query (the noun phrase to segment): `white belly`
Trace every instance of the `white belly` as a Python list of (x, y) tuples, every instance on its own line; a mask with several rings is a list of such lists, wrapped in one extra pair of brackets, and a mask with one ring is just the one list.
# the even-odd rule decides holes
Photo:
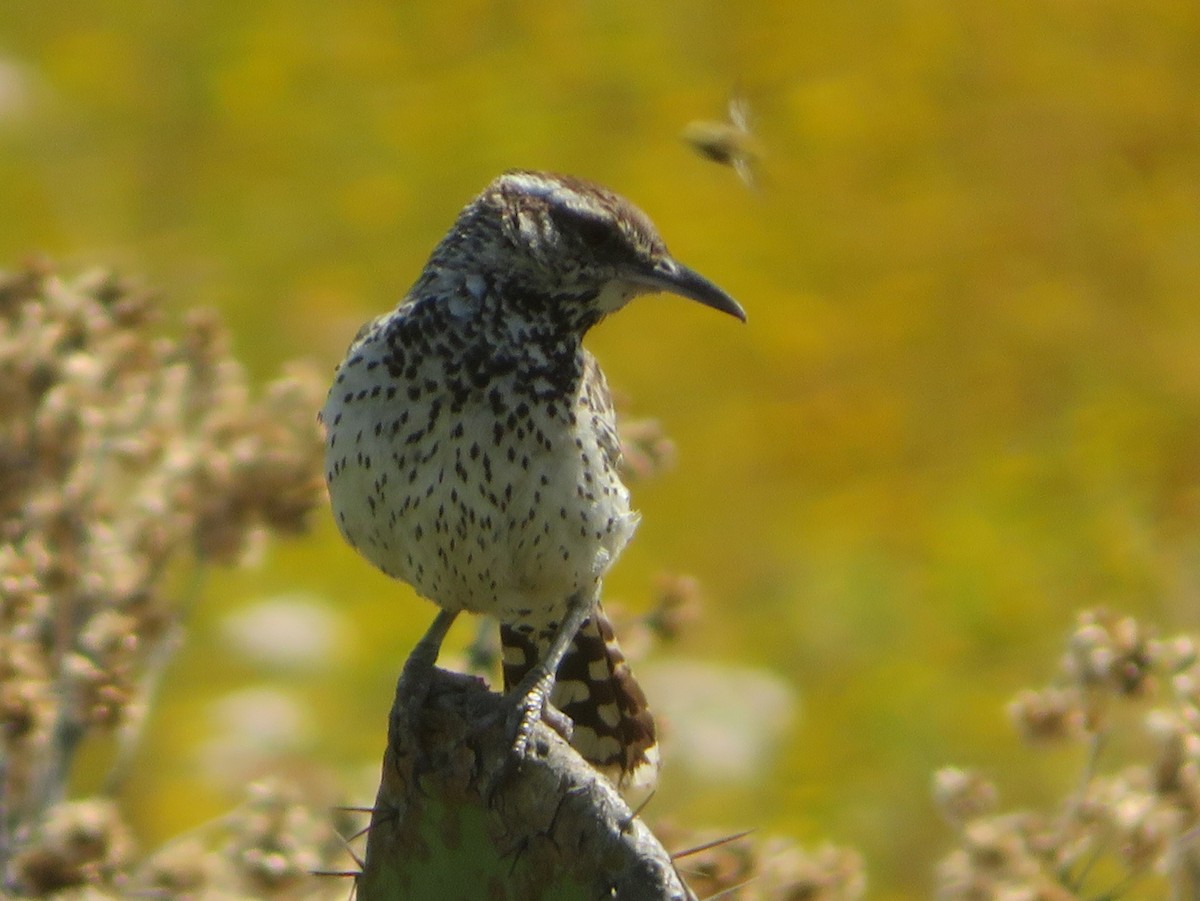
[[(412, 585), (418, 593), (447, 609), (489, 613), (506, 622), (554, 619), (572, 593), (593, 589), (631, 538), (639, 517), (630, 510), (628, 491), (605, 462), (603, 451), (592, 435), (533, 412), (524, 434), (508, 429), (496, 440), (496, 418), (490, 408), (474, 406), (454, 415), (443, 411), (428, 430), (429, 403), (410, 405), (401, 425), (397, 405), (368, 398), (348, 404), (331, 401), (322, 415), (329, 429), (327, 464), (331, 499), (338, 524), (345, 538), (379, 569)], [(329, 427), (340, 412), (337, 428)]]

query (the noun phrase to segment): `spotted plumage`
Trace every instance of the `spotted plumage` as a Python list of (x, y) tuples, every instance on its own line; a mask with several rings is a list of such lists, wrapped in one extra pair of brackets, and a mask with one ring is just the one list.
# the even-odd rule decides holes
[(452, 616), (462, 610), (493, 615), (503, 624), (506, 683), (526, 710), (517, 730), (526, 734), (559, 673), (551, 700), (574, 720), (576, 749), (626, 789), (652, 780), (656, 762), (654, 724), (599, 604), (600, 582), (631, 537), (638, 521), (618, 472), (620, 449), (610, 397), (602, 372), (580, 342), (589, 328), (642, 292), (671, 290), (744, 319), (740, 307), (719, 288), (673, 260), (646, 214), (604, 188), (570, 177), (514, 170), (498, 178), (462, 211), (400, 306), (363, 327), (338, 370), (321, 418), (327, 429), (327, 478), (337, 525), (349, 543), (382, 571), (409, 584), (444, 610), (428, 640), (433, 654)]

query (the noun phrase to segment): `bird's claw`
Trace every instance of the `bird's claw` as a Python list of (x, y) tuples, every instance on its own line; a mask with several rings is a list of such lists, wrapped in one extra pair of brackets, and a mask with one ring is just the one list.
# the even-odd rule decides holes
[(509, 733), (512, 738), (512, 756), (518, 759), (525, 757), (534, 729), (539, 722), (544, 722), (567, 741), (571, 741), (571, 734), (574, 730), (570, 717), (550, 703), (550, 691), (554, 681), (550, 674), (541, 673), (522, 681), (514, 693), (517, 703), (509, 715)]
[(523, 684), (513, 691), (510, 697), (514, 703), (505, 717), (505, 734), (511, 737), (511, 749), (504, 762), (489, 780), (485, 792), (486, 797), (492, 797), (498, 788), (526, 759), (537, 723), (543, 722), (561, 736), (565, 741), (570, 742), (573, 731), (573, 724), (569, 717), (549, 702), (549, 690), (553, 680), (535, 680), (528, 688)]
[(543, 706), (541, 716), (542, 721), (559, 735), (565, 741), (570, 745), (573, 735), (573, 722), (568, 715), (547, 701)]

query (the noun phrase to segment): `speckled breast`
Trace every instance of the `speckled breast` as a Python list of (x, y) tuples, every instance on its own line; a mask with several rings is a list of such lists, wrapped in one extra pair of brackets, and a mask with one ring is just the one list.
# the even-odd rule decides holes
[(322, 415), (327, 431), (327, 475), (335, 517), (345, 538), (376, 566), (445, 608), (490, 613), (507, 622), (553, 620), (573, 592), (592, 589), (630, 539), (639, 518), (630, 509), (628, 492), (616, 474), (614, 454), (604, 444), (614, 433), (610, 410), (592, 409), (585, 383), (563, 403), (538, 403), (513, 371), (470, 393), (448, 390), (452, 382), (436, 357), (426, 359), (410, 379), (387, 370), (382, 332), (367, 333), (343, 364)]

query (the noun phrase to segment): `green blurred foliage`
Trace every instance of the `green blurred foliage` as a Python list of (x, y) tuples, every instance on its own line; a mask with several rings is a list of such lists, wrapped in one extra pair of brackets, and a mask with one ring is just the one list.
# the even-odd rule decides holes
[[(1003, 718), (1003, 702), (1020, 687), (1044, 679), (1076, 607), (1105, 604), (1190, 630), (1200, 622), (1200, 52), (1200, 7), (1192, 0), (798, 3), (784, 2), (236, 2), (7, 0), (0, 8), (0, 262), (43, 251), (70, 265), (109, 263), (161, 287), (172, 306), (216, 305), (234, 326), (239, 351), (260, 375), (299, 355), (332, 368), (360, 323), (398, 300), (458, 208), (504, 167), (543, 167), (593, 177), (637, 201), (655, 218), (675, 253), (738, 296), (751, 315), (745, 329), (671, 297), (646, 299), (598, 329), (589, 342), (637, 414), (659, 415), (680, 448), (678, 469), (635, 490), (644, 527), (610, 580), (610, 594), (638, 607), (656, 570), (692, 570), (707, 587), (707, 615), (681, 652), (772, 669), (797, 685), (805, 708), (789, 744), (758, 786), (690, 786), (667, 767), (659, 810), (703, 822), (858, 844), (867, 854), (875, 898), (921, 896), (945, 839), (927, 796), (931, 771), (950, 761), (980, 766), (1032, 799), (1080, 764), (1066, 757), (1031, 766)], [(288, 681), (317, 711), (318, 730), (304, 753), (353, 768), (377, 760), (394, 673), (432, 610), (358, 561), (325, 522), (310, 539), (273, 549), (265, 566), (247, 575), (212, 574), (188, 645), (170, 674), (133, 804), (141, 831), (152, 842), (224, 808), (194, 772), (209, 701), (258, 677), (251, 666), (227, 662), (214, 624), (244, 599), (289, 590), (335, 597), (358, 629), (354, 659)], [(759, 192), (690, 152), (677, 135), (690, 119), (718, 118), (736, 86), (747, 95), (766, 154)]]

